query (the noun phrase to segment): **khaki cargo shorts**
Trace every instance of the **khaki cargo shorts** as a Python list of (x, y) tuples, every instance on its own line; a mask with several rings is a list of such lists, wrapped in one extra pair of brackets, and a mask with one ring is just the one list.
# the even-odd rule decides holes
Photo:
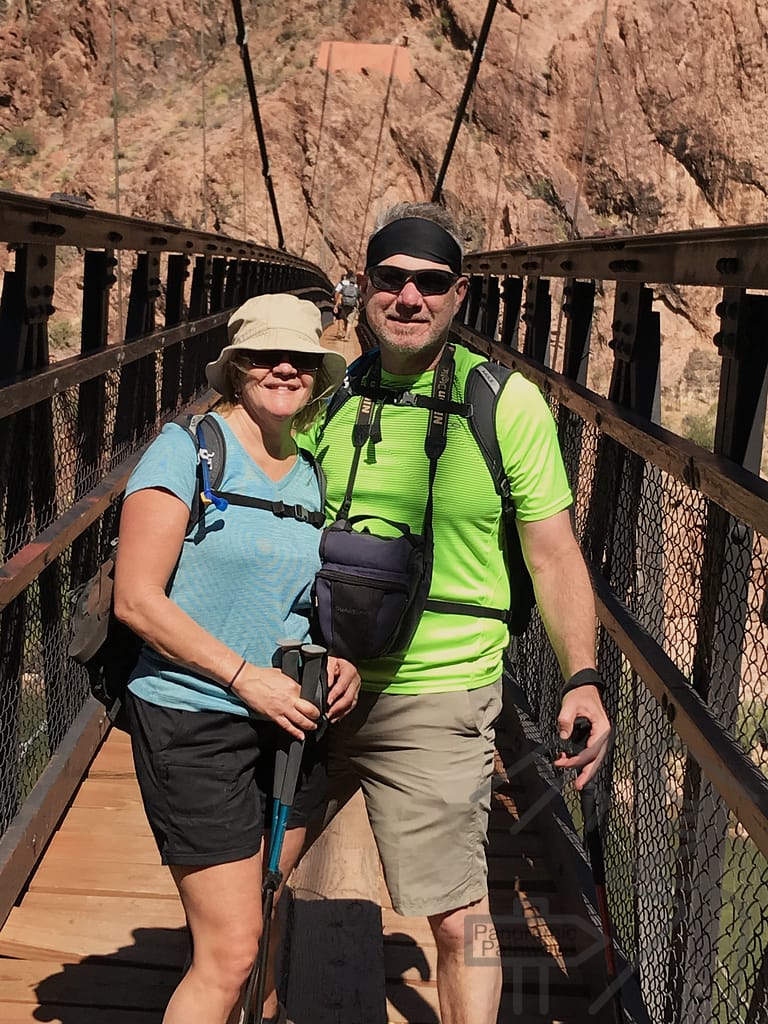
[(429, 916), (460, 908), (482, 898), (487, 892), (486, 847), (494, 753), (494, 724), (501, 709), (501, 681), (475, 690), (419, 695), (361, 693), (357, 707), (330, 731), (329, 786), (332, 800), (331, 814), (358, 786), (362, 789), (393, 906), (401, 915)]

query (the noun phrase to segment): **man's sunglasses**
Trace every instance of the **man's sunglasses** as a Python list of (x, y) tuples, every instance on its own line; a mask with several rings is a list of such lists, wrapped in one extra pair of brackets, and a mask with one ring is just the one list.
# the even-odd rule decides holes
[(271, 368), (284, 362), (289, 362), (298, 372), (316, 372), (320, 368), (323, 357), (304, 352), (275, 350), (243, 352), (241, 359), (243, 368)]
[(414, 271), (391, 265), (378, 265), (367, 268), (367, 274), (373, 287), (379, 290), (396, 293), (401, 291), (409, 281), (412, 281), (420, 293), (425, 296), (446, 294), (458, 279), (458, 275), (448, 271), (427, 269)]

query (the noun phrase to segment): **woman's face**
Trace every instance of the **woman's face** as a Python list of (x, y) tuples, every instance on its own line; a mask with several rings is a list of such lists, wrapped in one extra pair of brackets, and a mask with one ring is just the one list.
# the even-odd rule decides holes
[(275, 350), (246, 352), (236, 358), (243, 375), (240, 386), (240, 401), (246, 411), (256, 420), (264, 416), (273, 420), (292, 420), (301, 409), (310, 401), (317, 372), (323, 357), (308, 353)]

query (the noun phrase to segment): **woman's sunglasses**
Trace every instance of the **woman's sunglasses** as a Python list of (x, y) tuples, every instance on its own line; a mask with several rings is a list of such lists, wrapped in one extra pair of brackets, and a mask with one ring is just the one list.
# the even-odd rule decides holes
[(446, 294), (458, 279), (458, 275), (448, 271), (427, 269), (414, 271), (391, 265), (378, 265), (367, 268), (367, 276), (375, 289), (390, 292), (400, 292), (408, 282), (412, 281), (421, 294), (425, 296)]
[(298, 372), (315, 372), (319, 370), (323, 357), (308, 353), (294, 351), (266, 350), (245, 352), (241, 356), (243, 369), (254, 368), (271, 368), (284, 362), (289, 362)]

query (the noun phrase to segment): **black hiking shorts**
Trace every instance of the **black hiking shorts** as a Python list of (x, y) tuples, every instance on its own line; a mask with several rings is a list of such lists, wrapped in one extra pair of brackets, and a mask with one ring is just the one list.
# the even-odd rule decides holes
[[(128, 691), (126, 703), (136, 772), (147, 817), (164, 864), (207, 866), (249, 858), (258, 853), (265, 829), (270, 826), (275, 752), (284, 732), (277, 725), (226, 712), (190, 711), (161, 707), (140, 699)], [(287, 828), (304, 827), (322, 808), (327, 795), (326, 742), (307, 736), (299, 781)]]

